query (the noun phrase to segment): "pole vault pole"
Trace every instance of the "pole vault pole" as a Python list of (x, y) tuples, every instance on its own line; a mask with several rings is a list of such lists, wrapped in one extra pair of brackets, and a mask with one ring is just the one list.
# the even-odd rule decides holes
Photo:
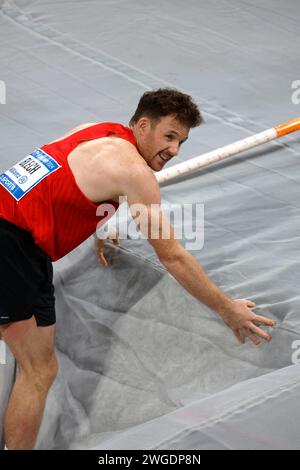
[(241, 152), (268, 142), (293, 132), (299, 130), (300, 130), (300, 118), (281, 124), (262, 132), (230, 144), (184, 162), (163, 170), (157, 173), (156, 177), (159, 183), (165, 182), (180, 176), (188, 174), (198, 169), (209, 165), (215, 162), (220, 161), (228, 157), (241, 153)]

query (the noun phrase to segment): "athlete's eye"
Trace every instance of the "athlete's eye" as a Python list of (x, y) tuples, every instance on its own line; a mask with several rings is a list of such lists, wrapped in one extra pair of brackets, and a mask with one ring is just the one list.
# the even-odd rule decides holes
[(172, 135), (168, 135), (166, 136), (168, 140), (173, 140), (174, 138), (174, 136)]

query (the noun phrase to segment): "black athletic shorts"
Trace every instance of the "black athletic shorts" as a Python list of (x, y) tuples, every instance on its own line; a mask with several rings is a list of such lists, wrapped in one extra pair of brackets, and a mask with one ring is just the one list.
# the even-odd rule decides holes
[(34, 314), (38, 326), (48, 326), (56, 323), (55, 306), (55, 301), (53, 281), (53, 269), (51, 260), (35, 243), (30, 233), (5, 220), (0, 217), (0, 325), (31, 318)]

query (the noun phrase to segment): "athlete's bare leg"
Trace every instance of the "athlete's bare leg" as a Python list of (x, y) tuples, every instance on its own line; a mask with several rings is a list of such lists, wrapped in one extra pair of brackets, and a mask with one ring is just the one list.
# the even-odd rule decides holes
[(48, 392), (57, 374), (57, 362), (54, 350), (54, 343), (55, 325), (44, 327), (37, 327), (34, 317), (27, 320), (21, 321), (0, 327), (0, 332), (3, 340), (7, 343), (17, 362), (18, 368), (18, 375), (11, 394), (8, 405), (5, 418), (5, 441), (6, 445), (9, 450), (30, 450), (34, 448), (41, 422)]

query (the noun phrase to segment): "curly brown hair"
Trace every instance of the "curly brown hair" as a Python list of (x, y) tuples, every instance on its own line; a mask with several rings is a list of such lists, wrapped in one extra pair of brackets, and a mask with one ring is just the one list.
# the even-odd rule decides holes
[(147, 117), (154, 121), (158, 121), (163, 117), (170, 115), (174, 115), (177, 120), (182, 124), (190, 128), (198, 127), (203, 121), (201, 114), (197, 106), (193, 101), (192, 97), (175, 89), (169, 88), (160, 88), (160, 89), (145, 92), (140, 99), (136, 110), (129, 123), (130, 126), (134, 125), (141, 117)]

